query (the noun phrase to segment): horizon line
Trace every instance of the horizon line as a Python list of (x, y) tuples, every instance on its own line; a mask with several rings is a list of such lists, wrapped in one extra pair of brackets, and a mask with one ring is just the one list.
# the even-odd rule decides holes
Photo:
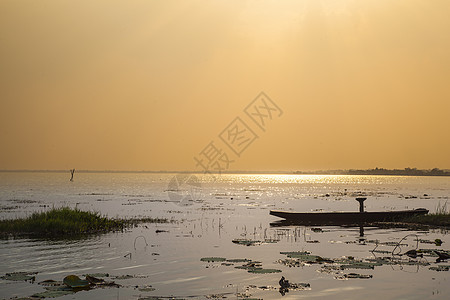
[[(425, 169), (411, 168), (407, 167), (402, 169), (371, 168), (365, 169), (337, 169), (315, 170), (289, 170), (291, 171), (283, 170), (265, 170), (261, 171), (253, 170), (225, 170), (221, 172), (213, 172), (209, 173), (204, 171), (182, 170), (94, 170), (84, 169), (76, 170), (76, 172), (83, 173), (154, 173), (161, 173), (172, 174), (176, 173), (187, 174), (282, 174), (305, 175), (309, 174), (316, 175), (323, 173), (325, 175), (329, 175), (334, 172), (362, 171), (383, 170), (387, 171), (398, 170), (404, 170), (408, 169), (420, 171), (430, 171), (434, 169), (438, 169), (446, 172), (450, 172), (450, 169), (433, 168)], [(7, 173), (33, 172), (52, 173), (64, 173), (70, 171), (70, 169), (1, 169), (0, 172)]]

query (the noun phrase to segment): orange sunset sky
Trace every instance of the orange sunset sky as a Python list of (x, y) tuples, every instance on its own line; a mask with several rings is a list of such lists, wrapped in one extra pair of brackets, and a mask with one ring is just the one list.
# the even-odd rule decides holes
[[(106, 0), (84, 1), (39, 1), (1, 0), (0, 8), (0, 169), (179, 170), (194, 170), (200, 168), (195, 161), (211, 143), (231, 160), (228, 170), (301, 170), (367, 168), (450, 168), (450, 0), (340, 0), (256, 1), (120, 1)], [(263, 129), (245, 113), (246, 107), (263, 91), (280, 109), (267, 118)], [(237, 155), (226, 142), (226, 130), (237, 117), (258, 137), (246, 145), (249, 135), (235, 139), (244, 150)]]

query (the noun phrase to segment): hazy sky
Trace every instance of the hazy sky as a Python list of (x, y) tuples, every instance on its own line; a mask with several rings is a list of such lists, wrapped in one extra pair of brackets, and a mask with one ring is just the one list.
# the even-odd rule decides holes
[[(213, 155), (211, 145), (222, 151), (214, 158), (233, 160), (228, 170), (296, 170), (386, 167), (450, 168), (450, 0), (403, 0), (203, 1), (120, 1), (0, 0), (0, 169), (194, 170), (200, 168), (193, 159)], [(282, 112), (273, 110), (272, 120), (266, 117), (264, 131), (243, 111), (263, 90)], [(245, 148), (238, 157), (225, 142)]]

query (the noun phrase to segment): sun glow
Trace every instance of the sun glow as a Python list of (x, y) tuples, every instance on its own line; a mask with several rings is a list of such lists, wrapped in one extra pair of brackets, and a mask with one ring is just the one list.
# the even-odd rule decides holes
[(447, 115), (450, 110), (448, 80), (450, 76), (449, 1), (389, 0), (365, 1), (344, 0), (262, 1), (152, 1), (130, 2), (104, 0), (69, 3), (51, 0), (45, 5), (24, 5), (25, 1), (0, 1), (0, 136), (2, 143), (0, 158), (0, 169), (72, 169), (157, 170), (195, 170), (194, 156), (220, 132), (261, 90), (273, 98), (285, 113), (268, 131), (257, 133), (261, 138), (228, 170), (307, 170), (385, 167), (394, 168), (416, 167), (420, 169), (449, 168), (450, 139), (446, 138), (450, 120)]

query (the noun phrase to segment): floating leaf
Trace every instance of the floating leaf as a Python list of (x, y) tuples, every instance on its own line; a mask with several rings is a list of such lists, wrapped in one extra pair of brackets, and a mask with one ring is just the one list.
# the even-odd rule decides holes
[(34, 281), (35, 280), (35, 276), (33, 275), (37, 274), (37, 272), (33, 273), (27, 272), (16, 272), (12, 273), (7, 273), (3, 276), (0, 277), (0, 279), (15, 281), (26, 281), (30, 280)]
[(266, 239), (262, 242), (267, 243), (275, 243), (279, 242), (279, 240), (275, 239)]
[(248, 272), (251, 273), (261, 274), (272, 273), (278, 273), (283, 271), (276, 269), (270, 269), (256, 268), (252, 268), (254, 269), (249, 269)]
[(445, 253), (449, 255), (450, 255), (450, 250), (436, 249), (418, 249), (417, 252), (426, 254), (430, 256), (438, 257), (438, 253), (437, 255), (436, 251), (440, 253)]
[(311, 252), (307, 251), (295, 251), (293, 252), (280, 252), (280, 254), (287, 255), (289, 258), (290, 256), (291, 255), (304, 255), (311, 254)]
[(129, 279), (134, 278), (132, 275), (122, 275), (114, 277), (114, 279), (121, 280)]
[(155, 291), (155, 287), (154, 289), (151, 285), (147, 285), (149, 286), (146, 286), (138, 288), (138, 290), (144, 292), (148, 292)]
[(303, 266), (306, 264), (296, 259), (294, 259), (288, 258), (283, 260), (279, 259), (277, 262), (277, 263), (285, 265), (289, 267), (298, 267)]
[(438, 271), (449, 271), (450, 269), (450, 265), (441, 265), (434, 267), (432, 267), (428, 268), (431, 270)]
[(310, 284), (308, 283), (289, 283), (289, 290), (301, 290), (310, 289)]
[(387, 254), (391, 254), (391, 251), (381, 250), (373, 250), (370, 252), (376, 253)]
[(290, 258), (293, 258), (298, 259), (304, 262), (314, 263), (319, 262), (332, 262), (328, 259), (325, 259), (321, 257), (316, 255), (312, 255), (310, 252), (304, 251), (298, 251), (294, 252), (279, 252), (282, 254), (286, 255)]
[(323, 258), (319, 256), (307, 254), (291, 254), (287, 256), (291, 258), (295, 258), (305, 262), (319, 262), (323, 260)]
[(91, 284), (97, 285), (102, 284), (105, 282), (104, 280), (93, 276), (87, 275), (86, 276), (86, 280)]
[(70, 288), (66, 287), (58, 287), (56, 288), (50, 288), (46, 291), (32, 295), (32, 298), (55, 298), (71, 294), (75, 293), (75, 291)]
[(90, 285), (89, 281), (85, 280), (81, 280), (78, 276), (74, 275), (68, 275), (63, 279), (63, 283), (72, 288), (84, 288), (89, 286)]
[(365, 260), (370, 263), (372, 263), (374, 264), (374, 266), (388, 265), (392, 265), (396, 263), (388, 258), (377, 258), (373, 259), (369, 258)]
[(200, 259), (201, 261), (212, 262), (221, 262), (226, 261), (226, 258), (218, 257), (205, 257)]
[(54, 287), (59, 286), (63, 286), (63, 282), (61, 281), (49, 280), (45, 280), (38, 283), (38, 284), (43, 286)]
[(350, 278), (355, 279), (353, 278), (364, 279), (369, 279), (373, 277), (373, 275), (368, 275), (353, 273), (348, 273), (350, 274), (345, 274), (346, 279), (347, 278)]
[(231, 241), (233, 242), (233, 243), (241, 245), (249, 246), (253, 246), (258, 245), (262, 243), (261, 241), (256, 241), (241, 239), (236, 239)]
[(248, 263), (241, 266), (237, 266), (234, 268), (240, 269), (244, 269), (248, 270), (252, 269), (261, 268), (262, 264), (259, 262), (253, 262), (252, 261), (248, 262)]
[(422, 239), (417, 239), (419, 240), (415, 240), (421, 243), (430, 244), (434, 244), (435, 242), (434, 241)]
[(107, 273), (94, 273), (92, 274), (86, 274), (85, 276), (100, 277), (109, 277), (109, 274)]
[(249, 262), (252, 260), (246, 259), (228, 259), (225, 261), (233, 263), (238, 263)]
[(374, 265), (370, 263), (354, 263), (352, 264), (345, 264), (340, 266), (341, 269), (374, 269)]

